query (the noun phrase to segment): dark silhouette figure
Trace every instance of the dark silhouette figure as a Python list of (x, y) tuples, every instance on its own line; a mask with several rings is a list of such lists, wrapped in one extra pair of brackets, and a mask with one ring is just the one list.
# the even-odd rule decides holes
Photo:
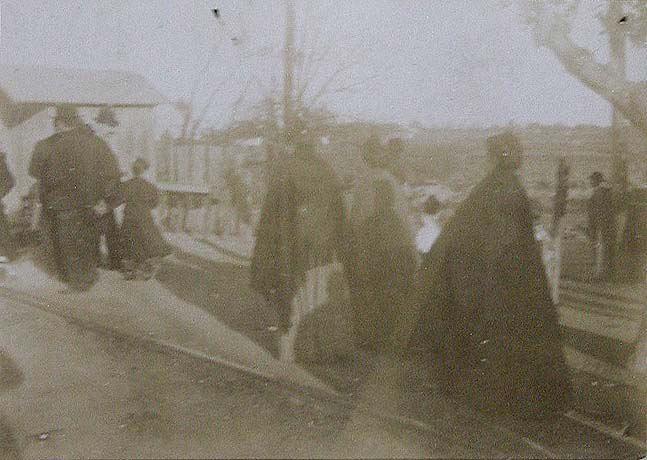
[(611, 186), (606, 182), (601, 172), (594, 172), (590, 177), (590, 181), (593, 191), (588, 204), (588, 230), (589, 238), (594, 246), (596, 266), (596, 278), (603, 280), (608, 280), (612, 277), (614, 270), (616, 251), (615, 203)]
[(557, 311), (552, 301), (539, 246), (534, 236), (530, 201), (517, 176), (522, 154), (520, 142), (510, 133), (487, 139), (492, 170), (461, 204), (451, 220), (446, 224), (431, 251), (424, 256), (418, 283), (421, 297), (420, 309), (409, 326), (400, 328), (403, 333), (413, 333), (408, 343), (410, 352), (416, 349), (438, 366), (441, 388), (457, 397), (465, 397), (480, 406), (518, 415), (542, 416), (564, 409), (569, 401), (571, 385), (561, 343)]
[(124, 213), (124, 218), (121, 231), (124, 260), (125, 276), (129, 279), (135, 278), (146, 279), (152, 278), (159, 267), (159, 260), (171, 253), (171, 248), (162, 235), (153, 218), (152, 211), (159, 203), (159, 191), (154, 185), (145, 180), (142, 176), (149, 166), (144, 159), (139, 158), (132, 164), (133, 177), (122, 184), (121, 193), (125, 204)]

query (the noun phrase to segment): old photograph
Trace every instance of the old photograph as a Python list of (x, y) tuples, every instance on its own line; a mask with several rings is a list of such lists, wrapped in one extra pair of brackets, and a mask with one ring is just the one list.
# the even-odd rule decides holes
[(647, 458), (647, 1), (637, 0), (0, 0), (0, 459), (103, 458)]

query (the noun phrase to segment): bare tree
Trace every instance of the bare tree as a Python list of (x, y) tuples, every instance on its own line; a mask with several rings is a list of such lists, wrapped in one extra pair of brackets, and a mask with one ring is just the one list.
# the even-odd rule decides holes
[[(566, 0), (562, 1), (548, 0), (543, 1), (529, 0), (524, 4), (524, 12), (538, 44), (551, 50), (567, 71), (606, 100), (634, 126), (647, 135), (647, 96), (644, 84), (635, 83), (627, 80), (623, 72), (609, 63), (599, 63), (592, 51), (576, 44), (571, 35), (571, 27), (580, 7), (601, 5), (594, 2), (581, 2), (581, 0)], [(637, 46), (645, 46), (647, 39), (647, 9), (643, 0), (607, 0), (607, 11), (598, 16), (605, 32), (610, 35), (621, 34)]]

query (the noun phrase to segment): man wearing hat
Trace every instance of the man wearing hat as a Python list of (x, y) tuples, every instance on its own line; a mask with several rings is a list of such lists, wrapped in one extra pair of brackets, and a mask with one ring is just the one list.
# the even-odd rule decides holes
[[(121, 197), (114, 195), (114, 199), (107, 203), (108, 205), (104, 214), (98, 217), (99, 239), (99, 243), (97, 248), (99, 260), (101, 264), (101, 237), (105, 238), (105, 242), (107, 250), (107, 268), (110, 270), (119, 270), (122, 268), (123, 250), (119, 228), (115, 214), (114, 207), (118, 206)], [(97, 124), (107, 127), (107, 130), (103, 136), (107, 143), (110, 139), (114, 133), (114, 129), (119, 125), (114, 112), (110, 107), (103, 107), (99, 111), (94, 120)], [(110, 158), (106, 158), (105, 161), (113, 163), (113, 169), (119, 163), (111, 151)]]
[(611, 185), (607, 182), (601, 172), (595, 171), (590, 177), (590, 183), (592, 187), (592, 193), (588, 203), (588, 230), (589, 238), (595, 249), (595, 273), (597, 279), (604, 280), (608, 280), (613, 274), (615, 259), (615, 245), (616, 237), (615, 214), (613, 193)]
[(532, 213), (529, 199), (518, 177), (522, 159), (522, 148), (518, 138), (510, 132), (488, 138), (487, 144), (490, 172), (461, 204), (423, 260), (418, 283), (420, 295), (414, 315), (401, 328), (402, 335), (411, 334), (407, 350), (420, 352), (438, 367), (441, 387), (451, 394), (465, 396), (479, 406), (524, 416), (543, 416), (564, 410), (570, 396), (570, 381), (561, 343), (557, 311), (553, 304), (538, 242), (534, 238)]
[(97, 217), (105, 213), (112, 195), (118, 190), (120, 172), (113, 154), (107, 144), (94, 133), (81, 119), (74, 106), (58, 106), (54, 120), (55, 134), (37, 143), (34, 149), (29, 168), (29, 174), (38, 180), (40, 200), (42, 205), (42, 223), (48, 257), (53, 263), (53, 268), (58, 278), (73, 290), (84, 291), (90, 289), (97, 279), (97, 250), (98, 240)]

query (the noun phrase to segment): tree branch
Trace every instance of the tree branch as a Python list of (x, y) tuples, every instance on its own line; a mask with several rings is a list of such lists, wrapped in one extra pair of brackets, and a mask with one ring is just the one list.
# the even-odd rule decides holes
[(540, 46), (544, 46), (552, 51), (567, 71), (614, 106), (621, 114), (637, 128), (647, 135), (647, 97), (645, 93), (645, 89), (619, 76), (613, 69), (608, 66), (597, 62), (592, 52), (575, 44), (570, 37), (568, 31), (568, 26), (563, 19), (544, 10), (535, 10), (536, 16), (533, 21), (533, 25), (535, 36)]

